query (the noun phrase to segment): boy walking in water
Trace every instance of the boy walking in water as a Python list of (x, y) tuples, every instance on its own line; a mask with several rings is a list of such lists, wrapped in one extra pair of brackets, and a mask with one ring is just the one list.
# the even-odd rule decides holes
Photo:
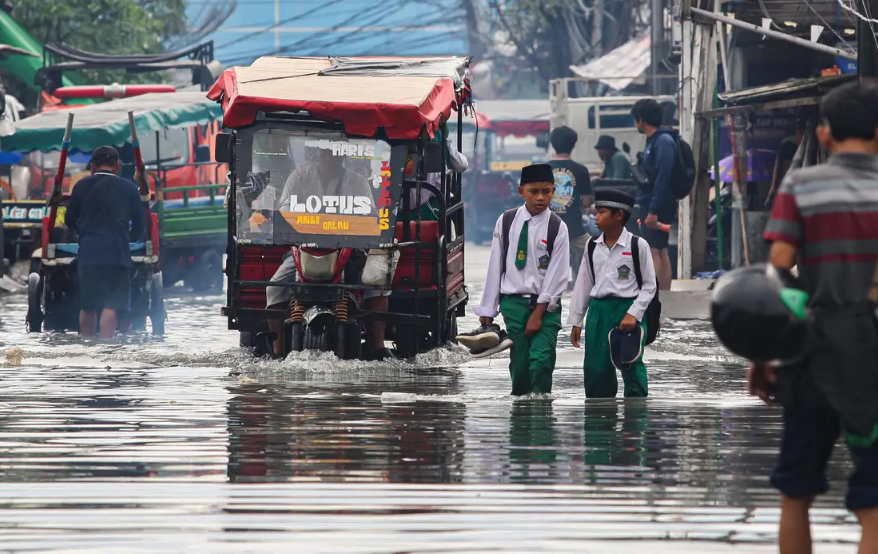
[(497, 314), (502, 312), (511, 341), (510, 368), (513, 395), (551, 392), (553, 371), (555, 366), (557, 337), (561, 327), (561, 295), (567, 289), (569, 265), (569, 240), (567, 227), (560, 218), (548, 209), (554, 193), (555, 183), (552, 167), (547, 164), (537, 164), (522, 168), (519, 190), (525, 204), (502, 215), (495, 226), (486, 281), (480, 305), (474, 310), (483, 326), (491, 325)]
[[(611, 334), (617, 329), (623, 332), (626, 338), (619, 337), (620, 343), (634, 337), (633, 354), (626, 362), (622, 372), (625, 397), (646, 397), (648, 393), (646, 369), (642, 361), (642, 351), (647, 335), (644, 316), (657, 288), (654, 265), (648, 242), (624, 229), (634, 207), (634, 198), (620, 191), (606, 190), (595, 193), (596, 225), (602, 233), (598, 238), (589, 240), (576, 281), (567, 323), (572, 325), (571, 343), (576, 347), (580, 346), (583, 318), (588, 310), (585, 327), (585, 345), (584, 378), (585, 390), (587, 398), (611, 398), (616, 396), (618, 387), (615, 362), (611, 350)], [(641, 333), (635, 332), (639, 325)]]

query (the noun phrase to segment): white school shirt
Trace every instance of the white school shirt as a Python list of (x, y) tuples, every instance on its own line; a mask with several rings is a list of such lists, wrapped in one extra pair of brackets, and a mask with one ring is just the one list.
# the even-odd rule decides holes
[[(567, 290), (569, 267), (569, 239), (566, 225), (562, 220), (553, 247), (553, 254), (546, 269), (539, 269), (539, 259), (548, 254), (547, 238), (550, 213), (549, 209), (533, 217), (524, 205), (518, 209), (510, 229), (505, 275), (502, 266), (503, 246), (501, 241), (502, 227), (502, 216), (498, 219), (494, 230), (487, 276), (480, 304), (474, 311), (480, 317), (496, 317), (499, 312), (500, 295), (538, 295), (537, 303), (547, 303), (549, 312), (557, 311), (562, 293)], [(515, 262), (520, 234), (525, 221), (528, 221), (528, 247), (526, 263), (524, 269), (517, 269)]]
[(593, 257), (597, 284), (593, 282), (588, 262), (588, 248), (586, 247), (575, 284), (567, 324), (582, 328), (583, 319), (591, 298), (601, 298), (611, 296), (626, 298), (636, 298), (627, 312), (640, 322), (656, 291), (656, 276), (649, 245), (643, 238), (639, 238), (639, 256), (644, 288), (638, 288), (634, 270), (631, 245), (633, 236), (629, 231), (623, 230), (615, 245), (610, 249), (605, 243), (603, 234), (594, 240), (596, 244)]

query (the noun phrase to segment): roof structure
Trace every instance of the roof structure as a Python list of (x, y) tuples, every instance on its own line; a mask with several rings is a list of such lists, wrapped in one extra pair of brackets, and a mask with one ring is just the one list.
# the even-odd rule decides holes
[(268, 56), (257, 59), (250, 67), (235, 67), (225, 71), (207, 94), (209, 98), (221, 103), (224, 113), (224, 126), (235, 128), (255, 123), (258, 112), (306, 112), (312, 117), (325, 121), (341, 123), (349, 135), (374, 136), (380, 127), (389, 139), (415, 139), (425, 128), (431, 137), (439, 125), (440, 117), (447, 119), (451, 111), (469, 99), (470, 93), (466, 73), (470, 58), (458, 57), (426, 58), (305, 58)]
[(57, 110), (38, 114), (17, 122), (14, 134), (4, 137), (1, 146), (5, 152), (18, 151), (23, 152), (60, 150), (69, 111), (75, 115), (71, 137), (71, 150), (90, 152), (100, 145), (120, 146), (131, 139), (128, 110), (134, 110), (135, 124), (140, 137), (161, 129), (205, 124), (220, 119), (223, 114), (219, 106), (205, 97), (203, 92), (176, 92), (172, 93), (154, 93), (80, 107), (73, 110)]

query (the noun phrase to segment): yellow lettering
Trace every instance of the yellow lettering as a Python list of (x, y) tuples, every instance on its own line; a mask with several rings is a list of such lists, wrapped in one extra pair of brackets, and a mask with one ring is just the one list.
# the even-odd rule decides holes
[(389, 229), (389, 221), (383, 218), (379, 220), (379, 230), (383, 231)]
[(328, 221), (323, 223), (323, 230), (329, 231), (334, 230), (350, 230), (350, 221)]

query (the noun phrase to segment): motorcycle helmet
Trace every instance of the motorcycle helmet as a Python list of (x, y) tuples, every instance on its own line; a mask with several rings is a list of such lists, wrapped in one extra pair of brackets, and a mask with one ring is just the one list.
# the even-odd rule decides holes
[(805, 307), (809, 297), (804, 291), (786, 286), (775, 268), (760, 264), (733, 270), (719, 278), (715, 286), (711, 304), (711, 319), (717, 337), (729, 351), (751, 361), (759, 362), (780, 361), (792, 361), (801, 357), (806, 352), (808, 329)]

